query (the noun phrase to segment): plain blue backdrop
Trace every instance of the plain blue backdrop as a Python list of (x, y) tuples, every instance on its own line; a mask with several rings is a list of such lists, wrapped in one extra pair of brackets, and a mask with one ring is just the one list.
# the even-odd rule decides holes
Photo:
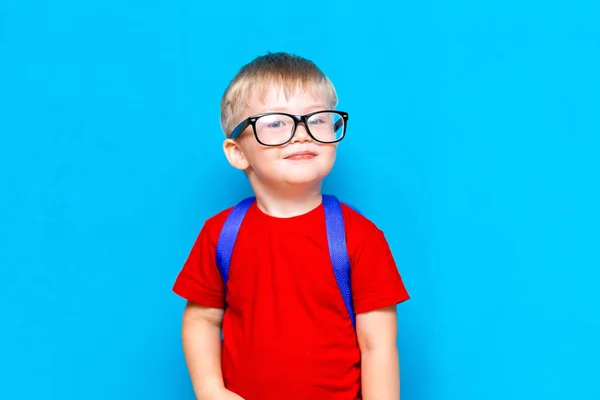
[(209, 6), (198, 1), (48, 1), (0, 0), (0, 399), (152, 399), (193, 399), (180, 343), (180, 321), (184, 303), (170, 289), (205, 218), (250, 194), (245, 176), (229, 167), (220, 149), (219, 101), (225, 87), (241, 65), (268, 51), (290, 51), (314, 60), (332, 79), (341, 97), (340, 108), (350, 113), (349, 130), (325, 190), (358, 207), (385, 231), (412, 299), (398, 307), (403, 400), (599, 399), (599, 283), (600, 9), (598, 1), (457, 1), (383, 2), (304, 1), (300, 3), (223, 1)]

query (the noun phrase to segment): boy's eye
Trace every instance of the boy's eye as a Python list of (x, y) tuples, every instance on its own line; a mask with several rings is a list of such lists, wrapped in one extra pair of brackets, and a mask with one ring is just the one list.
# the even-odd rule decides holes
[(334, 120), (337, 116), (337, 115), (332, 113), (326, 112), (322, 112), (317, 114), (310, 117), (309, 120), (309, 124), (314, 125), (318, 125), (327, 124), (332, 125)]
[(285, 125), (283, 121), (277, 120), (279, 121), (273, 121), (267, 124), (267, 127), (273, 128), (277, 128), (281, 127)]
[(281, 115), (267, 115), (269, 116), (264, 116), (260, 118), (257, 122), (257, 128), (262, 130), (263, 129), (273, 130), (276, 129), (284, 129), (293, 124), (293, 120), (287, 116)]
[(313, 125), (322, 124), (326, 122), (324, 118), (318, 117), (314, 117), (316, 118), (311, 118), (309, 121), (310, 124)]

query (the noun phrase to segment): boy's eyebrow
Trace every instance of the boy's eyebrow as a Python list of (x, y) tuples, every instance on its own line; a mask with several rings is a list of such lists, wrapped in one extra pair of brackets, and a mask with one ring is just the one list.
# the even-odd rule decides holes
[[(312, 110), (327, 109), (327, 107), (323, 104), (315, 104), (307, 106), (302, 109), (306, 112), (308, 110)], [(268, 109), (274, 111), (289, 112), (289, 108), (285, 107), (273, 107)]]

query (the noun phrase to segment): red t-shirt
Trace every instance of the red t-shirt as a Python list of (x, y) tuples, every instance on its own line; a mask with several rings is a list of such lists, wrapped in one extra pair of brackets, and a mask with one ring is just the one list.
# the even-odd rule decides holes
[[(239, 232), (232, 257), (227, 290), (227, 306), (223, 322), (222, 370), (225, 386), (247, 400), (341, 399), (348, 400), (359, 398), (360, 386), (360, 352), (353, 327), (336, 282), (329, 256), (323, 204), (306, 214), (289, 218), (276, 218), (263, 213), (254, 203), (247, 212)], [(351, 280), (355, 313), (362, 313), (399, 303), (409, 298), (383, 233), (373, 223), (347, 206), (342, 205), (348, 251), (351, 262)], [(173, 287), (174, 292), (188, 300), (209, 307), (224, 308), (225, 300), (223, 283), (215, 261), (215, 248), (221, 229), (231, 207), (206, 221)]]

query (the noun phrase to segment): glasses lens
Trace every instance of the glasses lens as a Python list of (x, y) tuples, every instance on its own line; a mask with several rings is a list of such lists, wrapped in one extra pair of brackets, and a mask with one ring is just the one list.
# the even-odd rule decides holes
[(261, 142), (267, 145), (278, 145), (287, 142), (292, 134), (292, 131), (294, 127), (294, 120), (288, 116), (280, 114), (273, 114), (260, 117), (256, 122), (256, 132), (258, 137)]
[(331, 112), (320, 112), (311, 116), (308, 121), (309, 130), (316, 140), (327, 143), (330, 142), (335, 142), (341, 139), (345, 132), (345, 122), (340, 114)]

